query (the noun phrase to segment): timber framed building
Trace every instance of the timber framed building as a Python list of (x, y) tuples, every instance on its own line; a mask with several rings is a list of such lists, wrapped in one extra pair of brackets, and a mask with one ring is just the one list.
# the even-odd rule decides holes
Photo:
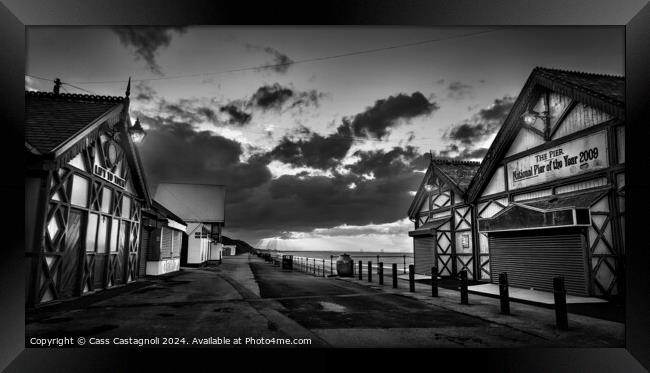
[[(533, 70), (480, 165), (467, 189), (464, 202), (472, 211), (473, 251), (474, 259), (472, 276), (475, 280), (497, 282), (500, 273), (507, 272), (510, 285), (546, 291), (552, 290), (553, 277), (564, 276), (568, 294), (609, 298), (624, 295), (625, 217), (625, 90), (624, 77), (542, 68), (538, 67)], [(409, 217), (416, 217), (416, 232), (425, 222), (422, 217), (434, 218), (435, 214), (422, 209), (424, 180), (409, 211)], [(415, 259), (417, 269), (419, 256), (416, 248)], [(433, 253), (434, 247), (429, 243), (428, 250)], [(439, 270), (446, 268), (438, 264)]]
[(138, 153), (128, 133), (130, 123), (128, 89), (125, 97), (115, 97), (73, 94), (59, 94), (55, 87), (55, 92), (25, 92), (25, 151), (27, 161), (25, 179), (25, 210), (26, 298), (28, 306), (36, 306), (83, 295), (135, 281), (139, 274), (140, 248), (141, 208), (150, 205), (150, 198)]
[(432, 267), (437, 266), (439, 276), (456, 276), (459, 271), (464, 269), (468, 271), (468, 275), (473, 276), (475, 272), (474, 262), (478, 260), (473, 249), (474, 245), (474, 227), (473, 210), (466, 200), (467, 187), (479, 167), (479, 162), (459, 161), (447, 159), (432, 158), (423, 180), (408, 211), (408, 216), (415, 225), (415, 230), (408, 233), (414, 241), (414, 264), (416, 273), (430, 275)]

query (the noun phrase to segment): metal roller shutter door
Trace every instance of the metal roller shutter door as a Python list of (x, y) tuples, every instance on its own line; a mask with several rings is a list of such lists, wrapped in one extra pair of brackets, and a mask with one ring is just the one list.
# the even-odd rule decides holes
[(509, 284), (516, 287), (533, 288), (537, 290), (553, 291), (553, 278), (557, 276), (564, 276), (567, 293), (577, 295), (588, 295), (588, 280), (583, 235), (575, 231), (559, 232), (555, 229), (551, 232), (529, 231), (506, 233), (491, 233), (489, 239), (491, 274), (492, 282), (498, 283), (499, 274), (507, 271)]
[(424, 236), (420, 237), (414, 237), (414, 261), (415, 273), (422, 274), (431, 274), (431, 269), (434, 264), (434, 258), (435, 238), (432, 236)]
[(162, 229), (161, 250), (161, 254), (160, 258), (163, 259), (168, 259), (171, 257), (172, 243), (173, 238), (172, 236), (173, 232), (170, 228), (163, 227)]

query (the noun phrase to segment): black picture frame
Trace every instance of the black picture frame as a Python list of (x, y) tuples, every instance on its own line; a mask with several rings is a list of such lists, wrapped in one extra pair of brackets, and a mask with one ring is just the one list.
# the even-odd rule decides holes
[[(2, 189), (5, 211), (0, 279), (1, 319), (0, 366), (10, 372), (49, 371), (134, 371), (144, 367), (163, 371), (198, 363), (215, 370), (227, 369), (224, 360), (232, 359), (246, 368), (296, 368), (302, 370), (324, 370), (355, 367), (361, 371), (379, 368), (450, 370), (552, 372), (641, 372), (650, 368), (650, 296), (650, 277), (646, 268), (650, 265), (650, 249), (643, 235), (650, 205), (647, 196), (649, 184), (646, 180), (648, 153), (650, 78), (650, 5), (644, 0), (617, 1), (597, 0), (560, 1), (472, 0), (442, 1), (361, 1), (341, 0), (325, 2), (260, 2), (193, 0), (114, 0), (108, 1), (70, 0), (50, 1), (24, 0), (2, 0), (0, 7), (0, 86), (2, 90), (0, 117), (6, 141), (1, 148), (4, 170)], [(258, 350), (176, 350), (169, 356), (156, 349), (113, 348), (109, 349), (25, 349), (24, 270), (23, 220), (24, 202), (10, 195), (24, 196), (23, 137), (25, 45), (25, 27), (42, 25), (320, 25), (503, 26), (616, 26), (625, 28), (626, 126), (627, 193), (626, 260), (627, 268), (626, 349), (509, 349), (393, 350), (381, 352), (370, 350), (299, 350), (279, 351), (274, 349)]]

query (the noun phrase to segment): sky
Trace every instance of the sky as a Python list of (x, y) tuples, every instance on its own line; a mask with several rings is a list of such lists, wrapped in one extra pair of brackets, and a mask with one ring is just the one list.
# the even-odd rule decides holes
[(139, 148), (152, 196), (159, 182), (208, 183), (226, 185), (225, 235), (264, 247), (269, 243), (288, 250), (322, 250), (411, 251), (412, 243), (406, 232), (414, 228), (406, 213), (431, 156), (481, 161), (534, 66), (618, 75), (624, 75), (624, 33), (621, 27), (238, 27), (194, 26), (190, 27), (27, 27), (26, 89), (51, 91), (55, 77), (64, 81), (62, 92), (123, 96), (129, 76), (132, 80), (130, 116), (139, 119), (148, 133)]

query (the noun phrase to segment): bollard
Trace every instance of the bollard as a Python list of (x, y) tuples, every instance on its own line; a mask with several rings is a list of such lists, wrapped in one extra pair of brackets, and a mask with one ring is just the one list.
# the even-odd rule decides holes
[(555, 304), (556, 324), (557, 328), (563, 330), (567, 330), (568, 328), (567, 308), (566, 299), (566, 292), (564, 280), (564, 277), (558, 276), (553, 279), (554, 297)]
[(508, 315), (510, 314), (509, 291), (507, 274), (508, 273), (504, 272), (499, 274), (499, 292), (500, 296), (501, 314)]
[(358, 266), (358, 274), (359, 280), (362, 280), (362, 266), (363, 262), (360, 260), (359, 259)]
[(467, 271), (465, 270), (461, 270), (460, 273), (460, 284), (461, 300), (461, 304), (463, 304), (467, 305), (468, 303), (468, 286)]
[(437, 267), (433, 266), (431, 270), (431, 275), (432, 297), (438, 297), (438, 283), (437, 274), (438, 272)]
[(409, 291), (411, 292), (415, 292), (414, 271), (414, 265), (409, 265)]
[(372, 262), (370, 261), (368, 261), (368, 282), (372, 282)]
[(397, 276), (397, 265), (398, 264), (394, 263), (392, 265), (392, 282), (393, 288), (397, 288), (398, 287)]
[(382, 285), (383, 285), (384, 281), (383, 276), (383, 262), (379, 262), (378, 265), (378, 270), (379, 284)]
[(403, 268), (405, 274), (406, 272), (406, 257), (407, 256), (403, 255)]

